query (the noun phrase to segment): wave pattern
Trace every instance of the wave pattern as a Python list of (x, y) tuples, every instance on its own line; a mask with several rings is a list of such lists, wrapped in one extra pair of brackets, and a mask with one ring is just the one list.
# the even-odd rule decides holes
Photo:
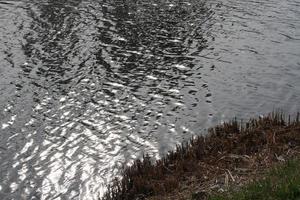
[(228, 0), (215, 2), (192, 0), (183, 1), (141, 0), (104, 0), (94, 1), (66, 0), (20, 1), (0, 0), (0, 199), (96, 199), (103, 193), (104, 185), (120, 173), (121, 167), (146, 153), (158, 158), (183, 140), (216, 123), (237, 116), (242, 119), (257, 114), (268, 112), (275, 108), (281, 108), (288, 112), (299, 110), (300, 89), (300, 15), (299, 11), (300, 4), (297, 0), (279, 1), (234, 1)]

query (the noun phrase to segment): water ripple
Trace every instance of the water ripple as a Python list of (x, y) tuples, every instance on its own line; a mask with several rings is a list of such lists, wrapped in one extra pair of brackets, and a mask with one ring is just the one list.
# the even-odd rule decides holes
[(104, 186), (120, 173), (121, 168), (146, 153), (158, 158), (183, 140), (216, 123), (237, 116), (243, 118), (271, 111), (275, 108), (281, 108), (287, 112), (299, 110), (300, 88), (299, 53), (300, 23), (299, 2), (295, 0), (281, 1), (236, 1), (230, 0), (213, 2), (192, 0), (184, 1), (129, 1), (106, 0), (92, 1), (69, 0), (64, 2), (51, 0), (35, 1), (0, 1), (0, 160), (0, 199), (97, 199), (103, 192)]

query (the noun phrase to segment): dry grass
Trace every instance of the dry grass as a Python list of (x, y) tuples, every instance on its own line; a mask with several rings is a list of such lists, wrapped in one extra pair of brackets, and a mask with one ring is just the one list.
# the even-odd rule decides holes
[(175, 151), (172, 151), (162, 159), (152, 163), (149, 157), (145, 156), (142, 160), (136, 160), (132, 166), (124, 169), (122, 179), (116, 180), (108, 187), (108, 191), (102, 199), (105, 200), (131, 200), (149, 198), (153, 200), (174, 199), (206, 199), (208, 193), (219, 192), (233, 185), (238, 186), (257, 178), (265, 169), (270, 167), (276, 163), (299, 155), (300, 149), (300, 128), (299, 113), (294, 120), (290, 120), (290, 117), (286, 118), (282, 113), (273, 113), (265, 117), (251, 120), (248, 123), (242, 124), (235, 120), (216, 127), (209, 130), (208, 136), (199, 136), (177, 147)]

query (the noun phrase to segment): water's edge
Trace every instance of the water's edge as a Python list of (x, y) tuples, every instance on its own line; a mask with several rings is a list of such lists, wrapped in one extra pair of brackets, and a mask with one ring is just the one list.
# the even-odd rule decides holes
[(121, 167), (148, 153), (157, 159), (182, 142), (217, 124), (233, 118), (246, 119), (279, 108), (288, 113), (299, 111), (300, 89), (300, 0), (276, 0), (247, 1), (237, 0), (207, 1), (191, 0), (183, 1), (141, 0), (137, 1), (101, 0), (92, 1), (70, 0), (63, 1), (49, 0), (0, 0), (0, 199), (96, 199), (103, 193), (104, 185), (120, 174)]

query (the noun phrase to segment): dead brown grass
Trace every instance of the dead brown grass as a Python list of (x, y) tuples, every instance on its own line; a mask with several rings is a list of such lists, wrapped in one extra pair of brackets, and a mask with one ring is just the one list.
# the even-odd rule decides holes
[(132, 166), (124, 169), (122, 179), (116, 180), (108, 187), (108, 191), (102, 199), (105, 200), (131, 200), (148, 198), (153, 200), (174, 199), (205, 199), (207, 193), (225, 190), (232, 185), (240, 185), (259, 177), (262, 172), (276, 163), (299, 155), (300, 149), (300, 115), (298, 114), (294, 121), (290, 117), (286, 118), (283, 113), (273, 113), (265, 117), (251, 120), (244, 124), (240, 123), (236, 120), (221, 125), (209, 130), (208, 136), (199, 136), (177, 147), (176, 150), (172, 151), (162, 159), (152, 163), (149, 157), (145, 156), (142, 160), (136, 160)]

